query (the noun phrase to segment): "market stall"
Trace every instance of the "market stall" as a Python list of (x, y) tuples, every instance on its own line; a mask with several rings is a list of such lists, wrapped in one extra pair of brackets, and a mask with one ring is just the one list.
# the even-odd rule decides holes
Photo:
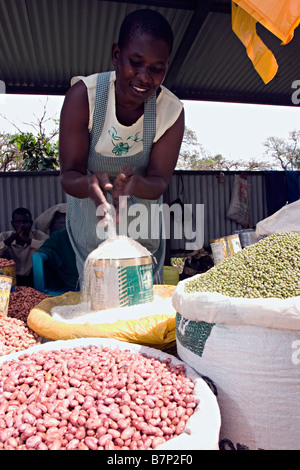
[[(6, 271), (1, 287), (0, 346), (0, 450), (150, 450), (281, 449), (299, 449), (300, 436), (298, 350), (300, 308), (299, 271), (300, 236), (296, 221), (299, 209), (298, 201), (256, 228), (258, 237), (249, 243), (232, 245), (232, 238), (242, 241), (242, 234), (225, 234), (217, 248), (223, 249), (223, 260), (213, 253), (215, 265), (203, 274), (192, 276), (175, 286), (153, 286), (149, 261), (124, 263), (102, 263), (103, 256), (93, 260), (93, 277), (85, 292), (73, 292), (54, 298), (31, 289), (9, 284)], [(278, 68), (276, 57), (257, 35), (257, 22), (286, 45), (290, 42), (299, 23), (299, 2), (294, 2), (293, 7), (280, 9), (282, 2), (275, 2), (235, 1), (203, 8), (204, 2), (195, 2), (184, 11), (184, 21), (178, 20), (183, 2), (176, 14), (176, 23), (181, 25), (183, 41), (177, 44), (167, 80), (181, 98), (212, 99), (222, 76), (219, 95), (224, 101), (237, 100), (288, 105), (291, 100), (291, 89), (286, 93), (290, 67), (298, 62), (292, 52), (274, 83)], [(211, 77), (212, 87), (203, 92), (208, 77), (198, 73), (200, 81), (195, 92), (191, 82), (187, 85), (184, 78), (196, 70), (206, 70), (207, 60), (195, 63), (195, 50), (202, 50), (209, 32), (216, 39), (218, 54), (212, 56)], [(249, 187), (245, 178), (238, 178), (227, 216), (244, 226), (249, 224)], [(226, 4), (232, 12), (231, 28), (245, 47), (243, 57), (247, 54), (259, 76), (253, 74), (248, 61), (234, 67), (233, 34), (226, 21), (218, 16)], [(34, 0), (31, 9), (23, 8), (25, 23), (18, 31), (19, 44), (23, 44), (23, 31), (43, 31), (42, 13)], [(136, 271), (132, 283), (120, 289), (118, 276), (105, 282), (107, 267), (119, 270), (126, 271), (128, 265), (145, 274), (142, 287)], [(39, 81), (41, 68), (33, 64), (25, 81), (15, 77), (8, 88), (11, 92), (28, 90), (32, 83), (31, 70), (35, 71), (34, 91), (45, 89)], [(223, 56), (218, 25), (220, 21), (230, 31), (229, 54)], [(125, 2), (92, 2), (99, 18), (107, 18), (97, 9), (110, 7), (116, 18), (120, 17), (118, 6)], [(71, 70), (65, 70), (66, 81), (56, 84), (55, 90), (65, 93)], [(66, 9), (61, 16), (65, 31), (72, 31)], [(2, 17), (19, 25), (16, 10)], [(23, 61), (10, 57), (3, 62), (24, 66)], [(178, 358), (164, 351), (175, 343)], [(47, 56), (41, 47), (41, 57), (30, 52), (29, 56), (41, 61)], [(238, 84), (233, 91), (223, 89), (236, 80)], [(51, 74), (42, 79), (49, 84), (54, 62), (49, 61)], [(296, 208), (296, 216), (286, 216), (286, 212)], [(99, 306), (103, 289), (106, 296), (103, 305)], [(285, 24), (274, 24), (274, 15)], [(263, 89), (260, 77), (269, 85)], [(249, 92), (254, 88), (256, 93), (249, 99)], [(167, 2), (158, 2), (161, 9)], [(279, 89), (285, 90), (276, 98)]]

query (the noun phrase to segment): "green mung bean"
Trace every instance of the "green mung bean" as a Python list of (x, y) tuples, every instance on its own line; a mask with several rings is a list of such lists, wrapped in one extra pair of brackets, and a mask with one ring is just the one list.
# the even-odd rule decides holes
[(245, 248), (234, 255), (226, 259), (203, 274), (192, 278), (185, 283), (185, 291), (189, 293), (198, 292), (217, 292), (230, 297), (259, 298), (288, 298), (296, 296), (300, 296), (300, 234), (292, 232), (280, 232), (266, 237), (256, 243)]

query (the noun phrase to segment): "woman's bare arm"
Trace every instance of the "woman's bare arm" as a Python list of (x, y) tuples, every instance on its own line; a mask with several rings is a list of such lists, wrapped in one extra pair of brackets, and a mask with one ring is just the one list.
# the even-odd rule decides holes
[(98, 172), (93, 175), (87, 174), (87, 166), (90, 140), (88, 127), (89, 117), (89, 107), (86, 86), (81, 80), (71, 88), (67, 92), (61, 113), (60, 124), (59, 149), (61, 178), (61, 183), (67, 194), (80, 198), (85, 198), (89, 197), (94, 201), (96, 206), (103, 204), (107, 205), (105, 194), (105, 190), (112, 188), (107, 173)]

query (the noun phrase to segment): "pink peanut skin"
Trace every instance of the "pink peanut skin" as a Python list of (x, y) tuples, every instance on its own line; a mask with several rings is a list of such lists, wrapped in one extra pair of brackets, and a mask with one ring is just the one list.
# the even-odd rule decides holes
[(153, 449), (183, 432), (187, 421), (193, 413), (196, 406), (195, 398), (193, 394), (194, 384), (185, 374), (184, 365), (174, 366), (169, 359), (163, 361), (127, 350), (112, 349), (104, 347), (91, 346), (47, 351), (42, 349), (32, 355), (24, 351), (16, 361), (4, 361), (0, 366), (0, 449), (57, 450), (142, 450)]

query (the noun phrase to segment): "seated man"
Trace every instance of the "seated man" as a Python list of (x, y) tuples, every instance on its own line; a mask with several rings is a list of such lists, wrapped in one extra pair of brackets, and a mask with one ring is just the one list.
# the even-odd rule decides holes
[(16, 267), (16, 277), (17, 285), (29, 286), (33, 287), (32, 264), (32, 254), (36, 252), (41, 247), (45, 240), (49, 238), (48, 235), (38, 230), (33, 230), (32, 227), (33, 223), (32, 216), (29, 210), (21, 207), (14, 210), (12, 214), (12, 219), (11, 223), (14, 230), (0, 233), (0, 257), (15, 261)]

